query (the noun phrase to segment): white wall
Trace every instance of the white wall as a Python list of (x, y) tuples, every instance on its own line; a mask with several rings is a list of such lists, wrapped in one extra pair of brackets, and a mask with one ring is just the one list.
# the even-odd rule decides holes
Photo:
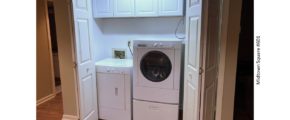
[[(127, 46), (127, 42), (130, 40), (131, 41), (135, 39), (169, 39), (167, 40), (177, 39), (174, 33), (179, 21), (183, 18), (181, 17), (160, 17), (156, 18), (113, 18), (99, 19), (95, 19), (96, 23), (97, 23), (95, 29), (99, 27), (102, 31), (93, 31), (96, 32), (95, 36), (95, 44), (99, 44), (99, 48), (95, 48), (97, 52), (98, 51), (102, 51), (102, 53), (98, 52), (96, 56), (98, 56), (98, 58), (105, 58), (112, 57), (112, 48), (126, 49), (127, 58), (132, 58), (131, 54)], [(182, 24), (183, 23), (181, 23), (178, 30), (178, 36), (179, 36), (183, 37), (185, 32), (184, 33), (185, 30)], [(132, 41), (130, 45), (133, 45)], [(100, 33), (97, 32), (102, 32)]]
[(94, 56), (94, 60), (97, 61), (105, 58), (103, 57), (107, 55), (104, 54), (107, 52), (104, 52), (105, 46), (105, 40), (103, 38), (103, 34), (101, 30), (102, 24), (101, 25), (102, 19), (95, 19), (93, 23), (93, 40), (94, 38), (93, 42), (93, 46), (94, 52), (93, 50)]

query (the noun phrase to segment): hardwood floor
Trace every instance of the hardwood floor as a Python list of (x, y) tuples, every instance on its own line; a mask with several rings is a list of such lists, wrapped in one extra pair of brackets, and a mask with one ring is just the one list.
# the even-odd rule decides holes
[[(63, 111), (62, 95), (61, 92), (57, 94), (56, 97), (38, 106), (37, 107), (37, 120), (60, 120), (62, 119)], [(179, 120), (182, 120), (182, 111), (179, 111)]]
[(61, 92), (57, 94), (56, 97), (38, 106), (37, 107), (37, 120), (60, 120), (62, 119), (63, 111), (62, 95)]

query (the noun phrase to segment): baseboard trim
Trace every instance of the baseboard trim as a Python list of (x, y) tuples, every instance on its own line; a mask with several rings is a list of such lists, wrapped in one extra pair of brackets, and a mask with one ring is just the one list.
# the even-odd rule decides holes
[(57, 94), (61, 92), (62, 90), (61, 91), (61, 86), (56, 86), (55, 89), (55, 94)]
[(37, 106), (50, 100), (54, 98), (56, 95), (57, 94), (53, 93), (49, 95), (42, 98), (38, 100), (37, 101)]
[(69, 115), (65, 115), (65, 113), (62, 117), (62, 120), (78, 120), (78, 117), (77, 116)]

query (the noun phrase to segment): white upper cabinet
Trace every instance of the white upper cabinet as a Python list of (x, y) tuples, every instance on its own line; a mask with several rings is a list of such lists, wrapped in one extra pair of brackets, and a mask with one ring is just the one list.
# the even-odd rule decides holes
[(168, 16), (183, 16), (183, 8), (184, 0), (93, 0), (93, 9), (94, 17), (97, 18), (119, 17), (149, 17)]
[(182, 16), (183, 14), (183, 0), (159, 0), (159, 16)]
[(111, 17), (114, 15), (113, 12), (114, 14), (113, 9), (114, 11), (113, 7), (114, 8), (113, 4), (113, 0), (93, 0), (93, 13), (94, 17), (98, 18), (107, 17)]
[(135, 16), (135, 8), (134, 1), (136, 0), (114, 0), (114, 16), (119, 17), (128, 17)]
[(137, 16), (141, 17), (140, 16), (144, 17), (149, 16), (158, 16), (158, 0), (135, 0), (136, 10), (136, 16)]

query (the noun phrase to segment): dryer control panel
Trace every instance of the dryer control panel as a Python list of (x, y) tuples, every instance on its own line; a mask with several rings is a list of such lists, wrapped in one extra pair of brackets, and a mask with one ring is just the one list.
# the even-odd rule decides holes
[(175, 49), (179, 49), (181, 48), (181, 44), (175, 44), (177, 43), (181, 43), (181, 41), (141, 41), (137, 40), (139, 41), (134, 41), (134, 48), (162, 48)]

